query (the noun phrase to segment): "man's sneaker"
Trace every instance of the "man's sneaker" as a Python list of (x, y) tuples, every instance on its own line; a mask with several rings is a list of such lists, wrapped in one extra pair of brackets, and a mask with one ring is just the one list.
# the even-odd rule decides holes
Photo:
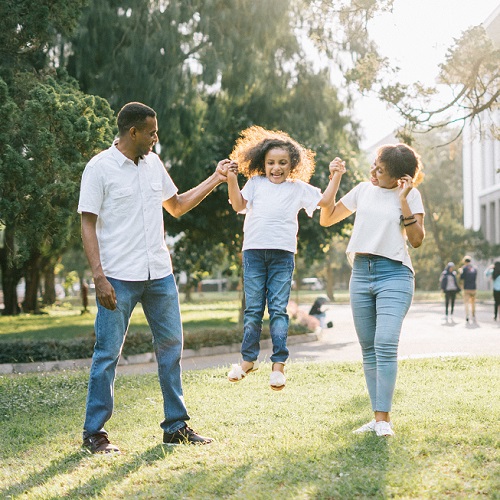
[[(373, 420), (353, 431), (353, 433), (359, 434), (369, 432), (375, 432), (375, 426), (376, 422), (374, 418)], [(392, 422), (388, 422), (391, 429), (393, 428)]]
[(376, 435), (380, 437), (387, 436), (392, 436), (395, 434), (392, 428), (392, 426), (390, 422), (382, 421), (380, 421), (375, 423), (375, 427), (374, 429), (376, 433)]
[(111, 453), (120, 453), (120, 449), (115, 445), (111, 444), (106, 434), (99, 433), (86, 437), (83, 441), (83, 447), (87, 448), (90, 452), (95, 454), (98, 453), (106, 454)]
[(163, 443), (168, 445), (191, 444), (198, 444), (202, 445), (211, 443), (213, 440), (212, 438), (206, 437), (201, 436), (192, 429), (186, 425), (186, 426), (182, 428), (171, 434), (164, 431), (163, 438)]

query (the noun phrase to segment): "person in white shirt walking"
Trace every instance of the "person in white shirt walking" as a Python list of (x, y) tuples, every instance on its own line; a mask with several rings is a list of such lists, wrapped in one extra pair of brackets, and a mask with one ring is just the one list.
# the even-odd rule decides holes
[(403, 144), (382, 146), (377, 152), (376, 160), (370, 171), (370, 181), (360, 183), (350, 191), (338, 202), (321, 209), (320, 224), (330, 226), (356, 212), (352, 235), (347, 248), (348, 257), (353, 267), (350, 283), (350, 299), (355, 327), (362, 350), (364, 373), (374, 415), (373, 420), (353, 432), (375, 432), (379, 436), (389, 436), (394, 434), (390, 417), (397, 372), (397, 352), (402, 323), (411, 303), (414, 292), (414, 274), (407, 246), (407, 240), (414, 249), (422, 244), (424, 237), (424, 209), (420, 193), (414, 187), (421, 169), (420, 158), (412, 148)]
[(217, 186), (228, 179), (221, 173), (228, 160), (219, 163), (215, 172), (199, 185), (181, 195), (158, 156), (152, 151), (157, 141), (158, 124), (155, 111), (142, 103), (131, 102), (125, 105), (120, 111), (117, 118), (119, 136), (112, 146), (90, 160), (83, 172), (78, 210), (81, 215), (83, 245), (93, 274), (98, 310), (95, 325), (96, 339), (89, 380), (83, 436), (83, 445), (93, 453), (115, 453), (120, 451), (116, 445), (110, 443), (105, 425), (112, 415), (114, 400), (114, 385), (116, 370), (132, 313), (137, 303), (141, 303), (152, 332), (164, 405), (163, 442), (167, 444), (193, 443), (208, 444), (213, 440), (199, 435), (185, 424), (189, 419), (183, 396), (180, 363), (183, 344), (183, 337), (178, 292), (166, 243), (163, 219), (163, 208), (177, 218), (197, 205)]
[[(243, 270), (245, 301), (243, 341), (241, 351), (243, 360), (241, 365), (234, 364), (228, 374), (229, 381), (238, 382), (252, 371), (257, 370), (263, 315), (267, 303), (270, 319), (270, 331), (273, 347), (270, 385), (273, 390), (282, 390), (285, 385), (284, 367), (289, 354), (287, 343), (289, 320), (287, 310), (294, 268), (294, 255), (297, 249), (298, 213), (303, 208), (310, 217), (318, 206), (326, 206), (333, 201), (341, 176), (333, 174), (344, 169), (344, 163), (337, 157), (330, 165), (330, 183), (322, 196), (320, 189), (307, 184), (314, 171), (314, 153), (300, 145), (287, 134), (280, 131), (270, 131), (256, 125), (243, 131), (230, 157), (232, 161), (227, 175), (229, 198), (234, 210), (239, 213), (245, 213), (243, 249)], [(238, 171), (249, 179), (240, 192), (237, 178)]]

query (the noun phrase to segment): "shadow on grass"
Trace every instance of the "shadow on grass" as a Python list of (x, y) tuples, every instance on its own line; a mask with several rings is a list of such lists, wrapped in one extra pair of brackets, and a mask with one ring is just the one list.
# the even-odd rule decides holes
[[(99, 496), (102, 491), (111, 485), (118, 483), (140, 468), (150, 465), (159, 460), (163, 460), (167, 456), (171, 454), (175, 451), (175, 447), (162, 445), (156, 445), (140, 454), (134, 455), (130, 460), (115, 467), (103, 476), (92, 477), (85, 483), (81, 484), (77, 487), (65, 492), (64, 496), (71, 498), (79, 498), (93, 496)], [(57, 496), (47, 497), (51, 500), (59, 500), (61, 496)]]
[(51, 462), (46, 468), (38, 472), (29, 474), (25, 479), (4, 489), (0, 489), (0, 498), (10, 498), (15, 496), (24, 494), (30, 489), (38, 486), (57, 476), (70, 473), (78, 467), (84, 455), (85, 451), (76, 451)]
[[(93, 477), (85, 483), (64, 493), (65, 497), (77, 498), (97, 495), (111, 484), (118, 483), (130, 474), (142, 467), (163, 459), (174, 451), (173, 447), (158, 445), (138, 455), (134, 455), (131, 460), (114, 468), (104, 476)], [(38, 472), (30, 474), (27, 478), (0, 491), (0, 498), (8, 498), (23, 494), (29, 494), (29, 490), (48, 482), (58, 476), (70, 473), (78, 468), (83, 460), (91, 456), (87, 450), (81, 449), (52, 462), (44, 469)], [(113, 455), (102, 455), (95, 458), (113, 460)], [(47, 498), (55, 500), (61, 498), (58, 494)]]

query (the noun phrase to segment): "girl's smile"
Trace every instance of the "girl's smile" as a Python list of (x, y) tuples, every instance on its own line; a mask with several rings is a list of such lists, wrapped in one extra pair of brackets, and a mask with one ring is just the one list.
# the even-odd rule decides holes
[(285, 181), (290, 173), (291, 169), (290, 154), (286, 149), (278, 148), (273, 148), (266, 153), (265, 160), (265, 174), (268, 179), (275, 184), (279, 184)]

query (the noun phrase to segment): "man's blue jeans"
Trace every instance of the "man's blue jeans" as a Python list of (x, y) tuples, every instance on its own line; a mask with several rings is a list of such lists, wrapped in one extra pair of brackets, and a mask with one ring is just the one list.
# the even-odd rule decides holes
[(412, 301), (414, 290), (414, 273), (402, 263), (378, 256), (356, 254), (354, 261), (350, 284), (350, 298), (355, 327), (362, 350), (364, 372), (373, 411), (390, 412), (397, 374), (397, 353), (402, 323)]
[(90, 373), (83, 437), (98, 433), (105, 433), (104, 425), (111, 418), (114, 402), (114, 384), (117, 365), (125, 339), (131, 315), (137, 303), (141, 302), (145, 314), (153, 335), (153, 344), (158, 364), (158, 374), (164, 402), (164, 420), (161, 424), (162, 429), (170, 434), (183, 427), (189, 418), (184, 402), (181, 379), (181, 367), (180, 363), (183, 344), (183, 334), (177, 288), (173, 274), (161, 279), (144, 281), (125, 281), (107, 278), (116, 291), (117, 307), (113, 312), (98, 304), (98, 311), (95, 323), (96, 340)]
[(265, 306), (267, 302), (270, 319), (270, 333), (273, 345), (273, 353), (270, 361), (284, 363), (288, 358), (289, 352), (286, 345), (288, 333), (289, 320), (287, 309), (291, 288), (294, 265), (294, 254), (288, 251), (268, 249), (256, 250), (252, 249), (243, 251), (243, 269), (245, 298), (244, 325), (244, 333), (241, 352), (244, 361), (254, 361), (258, 358), (260, 351), (260, 340)]

